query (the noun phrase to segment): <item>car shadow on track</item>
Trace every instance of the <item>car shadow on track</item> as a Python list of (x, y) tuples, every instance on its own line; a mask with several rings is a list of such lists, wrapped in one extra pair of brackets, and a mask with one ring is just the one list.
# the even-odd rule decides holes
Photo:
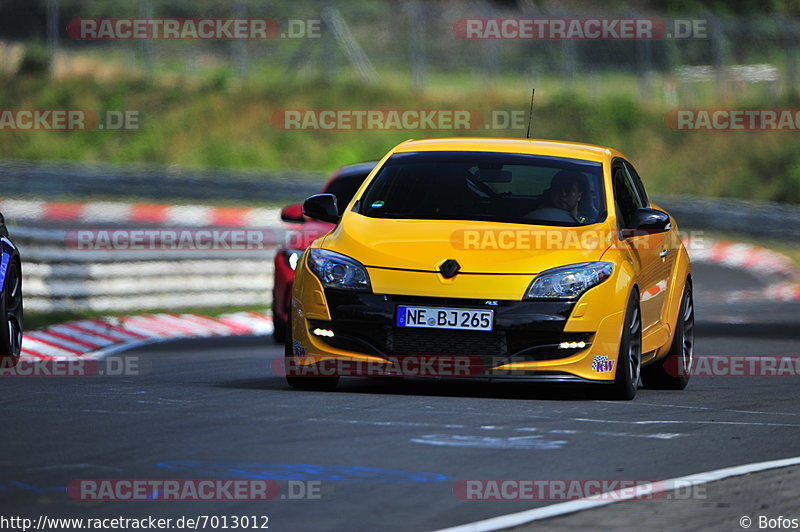
[(426, 396), (466, 397), (481, 398), (568, 401), (583, 401), (587, 399), (602, 398), (603, 385), (595, 386), (571, 383), (540, 383), (504, 381), (456, 380), (398, 379), (386, 382), (382, 379), (346, 379), (342, 381), (336, 391), (350, 393)]
[(542, 383), (498, 381), (487, 381), (471, 379), (448, 380), (409, 378), (343, 378), (335, 390), (327, 391), (309, 391), (292, 389), (282, 377), (240, 379), (216, 383), (215, 387), (249, 390), (269, 390), (300, 394), (362, 394), (449, 397), (464, 397), (498, 399), (569, 401), (582, 401), (594, 399), (605, 399), (603, 393), (605, 386), (570, 383)]
[(793, 339), (800, 340), (800, 327), (790, 325), (786, 323), (730, 323), (704, 322), (698, 321), (696, 325), (696, 333), (698, 337), (718, 337), (727, 338), (731, 337), (742, 338), (787, 339)]

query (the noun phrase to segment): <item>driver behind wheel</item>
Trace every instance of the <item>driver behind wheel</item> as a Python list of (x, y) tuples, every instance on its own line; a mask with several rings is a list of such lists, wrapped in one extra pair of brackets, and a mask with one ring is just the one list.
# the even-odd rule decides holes
[(580, 215), (578, 209), (583, 193), (584, 178), (580, 173), (569, 170), (561, 170), (552, 178), (550, 186), (542, 195), (542, 204), (524, 217), (528, 218), (558, 222), (575, 223), (586, 223), (586, 217)]

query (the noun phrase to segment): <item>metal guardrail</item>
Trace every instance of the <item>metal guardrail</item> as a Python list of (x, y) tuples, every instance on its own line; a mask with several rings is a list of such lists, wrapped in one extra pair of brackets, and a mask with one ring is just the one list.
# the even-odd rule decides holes
[(318, 192), (326, 176), (322, 173), (291, 170), (275, 171), (232, 170), (219, 168), (200, 169), (152, 164), (139, 164), (83, 163), (11, 160), (0, 161), (0, 178), (6, 191), (13, 191), (14, 195), (41, 198), (54, 198), (73, 197), (82, 199), (118, 197), (122, 194), (128, 197), (149, 198), (157, 199), (161, 202), (176, 200), (225, 200), (252, 204), (256, 202), (295, 202)]
[[(66, 244), (68, 231), (10, 225), (10, 233), (22, 251), (25, 301), (26, 309), (33, 311), (120, 311), (154, 309), (175, 309), (206, 306), (263, 305), (271, 301), (274, 247), (270, 245), (258, 250), (141, 250), (89, 251), (69, 248)], [(800, 210), (793, 206), (728, 199), (716, 199), (680, 196), (666, 196), (655, 199), (657, 203), (676, 217), (682, 230), (711, 230), (800, 243)], [(281, 226), (266, 227), (277, 236), (276, 241), (281, 242), (285, 232)]]
[[(26, 311), (121, 311), (149, 309), (177, 309), (191, 307), (215, 306), (266, 305), (271, 299), (274, 247), (255, 250), (132, 250), (104, 251), (69, 249), (66, 244), (67, 231), (13, 226), (9, 230), (23, 257), (23, 285)], [(282, 233), (283, 229), (275, 228), (276, 233)]]
[[(121, 192), (130, 197), (147, 198), (158, 204), (175, 200), (180, 204), (198, 200), (235, 202), (249, 205), (261, 201), (285, 204), (298, 202), (319, 191), (325, 177), (320, 173), (292, 171), (260, 171), (216, 169), (199, 169), (151, 164), (121, 165), (106, 163), (78, 163), (10, 160), (0, 162), (0, 177), (6, 190), (13, 191), (15, 196), (46, 198), (75, 197), (85, 201), (94, 198), (118, 197)], [(800, 210), (794, 205), (731, 199), (664, 195), (656, 197), (657, 202), (675, 216), (682, 228), (712, 230), (800, 242)], [(115, 206), (110, 202), (106, 213), (112, 222)], [(14, 219), (13, 213), (5, 213), (9, 219)]]
[(800, 208), (794, 205), (723, 198), (711, 198), (675, 195), (677, 196), (661, 196), (654, 198), (655, 203), (667, 210), (677, 221), (681, 230), (695, 229), (737, 234), (788, 242), (800, 243)]

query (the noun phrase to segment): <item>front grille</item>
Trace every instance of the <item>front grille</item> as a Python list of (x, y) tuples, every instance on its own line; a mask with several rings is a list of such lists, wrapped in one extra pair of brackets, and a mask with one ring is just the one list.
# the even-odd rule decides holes
[(410, 328), (394, 328), (387, 337), (387, 348), (393, 354), (399, 356), (421, 355), (430, 356), (475, 356), (498, 357), (505, 356), (507, 352), (506, 337), (504, 332), (484, 332), (452, 330)]
[(563, 358), (575, 354), (576, 350), (551, 347), (565, 341), (591, 341), (591, 334), (522, 330), (471, 331), (415, 328), (400, 328), (391, 326), (342, 321), (333, 322), (310, 320), (311, 329), (318, 327), (335, 331), (335, 337), (317, 337), (332, 347), (359, 353), (380, 356), (472, 356), (495, 359), (510, 357), (514, 361), (549, 360)]
[(505, 333), (499, 332), (455, 331), (439, 329), (393, 328), (387, 338), (387, 346), (392, 354), (399, 356), (419, 355), (428, 356), (465, 356), (498, 357), (503, 356), (507, 353)]
[(346, 335), (339, 334), (333, 337), (322, 337), (321, 339), (328, 345), (335, 348), (358, 353), (380, 356), (388, 353), (380, 344), (375, 345), (374, 339), (366, 339), (358, 337), (354, 335)]

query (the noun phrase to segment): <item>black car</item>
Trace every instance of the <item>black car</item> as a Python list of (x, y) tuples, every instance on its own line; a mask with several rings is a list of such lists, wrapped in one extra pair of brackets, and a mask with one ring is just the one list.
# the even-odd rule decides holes
[(0, 296), (0, 314), (5, 321), (0, 329), (0, 364), (4, 367), (15, 366), (20, 358), (23, 330), (23, 304), (21, 258), (18, 250), (10, 238), (4, 218), (0, 213), (0, 285), (2, 289)]

